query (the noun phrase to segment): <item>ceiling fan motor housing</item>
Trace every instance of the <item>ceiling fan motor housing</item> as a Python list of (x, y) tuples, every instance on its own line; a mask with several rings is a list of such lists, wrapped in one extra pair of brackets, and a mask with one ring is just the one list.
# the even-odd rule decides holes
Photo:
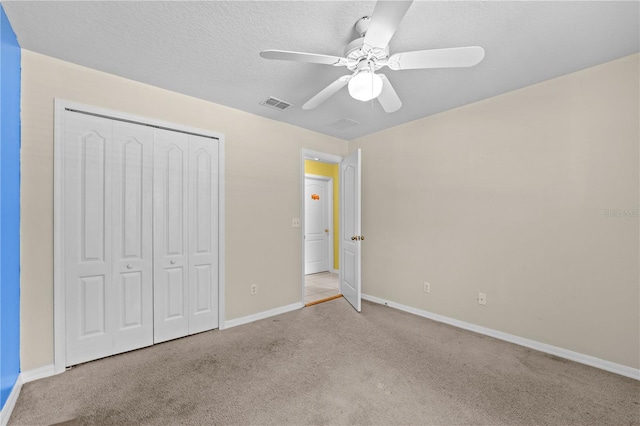
[(377, 70), (383, 67), (389, 56), (389, 49), (387, 45), (384, 49), (375, 48), (371, 49), (364, 46), (364, 37), (357, 38), (359, 39), (354, 40), (347, 45), (344, 55), (348, 62), (346, 66), (349, 70), (354, 71), (359, 68), (359, 63), (365, 60), (373, 64), (373, 70)]
[[(371, 48), (364, 45), (364, 40), (372, 17), (364, 16), (357, 21), (354, 25), (356, 32), (361, 36), (348, 44), (345, 50), (344, 55), (348, 62), (346, 66), (349, 70), (354, 71), (364, 68), (365, 66), (372, 71), (376, 71), (384, 65), (389, 56), (389, 49), (387, 45), (385, 48)], [(377, 62), (383, 62), (380, 64)]]

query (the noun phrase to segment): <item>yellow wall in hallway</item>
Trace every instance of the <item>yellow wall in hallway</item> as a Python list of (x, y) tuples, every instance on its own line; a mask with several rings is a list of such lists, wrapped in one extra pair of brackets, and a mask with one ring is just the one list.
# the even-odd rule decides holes
[(305, 160), (305, 173), (331, 177), (333, 178), (333, 225), (334, 223), (333, 236), (334, 264), (333, 268), (338, 271), (339, 267), (339, 198), (339, 174), (338, 164), (331, 164), (310, 160)]

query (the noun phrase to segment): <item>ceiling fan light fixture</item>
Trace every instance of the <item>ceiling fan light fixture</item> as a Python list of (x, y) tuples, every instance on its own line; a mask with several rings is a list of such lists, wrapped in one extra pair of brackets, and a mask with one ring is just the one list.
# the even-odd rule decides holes
[(369, 70), (362, 70), (349, 80), (348, 89), (350, 94), (354, 99), (362, 101), (368, 101), (378, 97), (382, 90), (383, 83), (381, 77)]

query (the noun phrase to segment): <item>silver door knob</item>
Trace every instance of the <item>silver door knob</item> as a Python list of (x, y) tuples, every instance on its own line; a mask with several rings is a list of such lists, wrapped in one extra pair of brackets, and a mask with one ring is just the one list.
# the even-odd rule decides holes
[(133, 265), (131, 264), (127, 264), (127, 269), (132, 269), (133, 267)]
[(174, 259), (170, 261), (171, 264), (175, 264), (176, 262), (176, 260)]

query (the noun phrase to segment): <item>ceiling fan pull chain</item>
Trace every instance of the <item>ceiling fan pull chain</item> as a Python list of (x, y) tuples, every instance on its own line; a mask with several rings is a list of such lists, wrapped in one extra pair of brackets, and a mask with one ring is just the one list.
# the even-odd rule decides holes
[[(371, 91), (372, 95), (374, 91), (374, 81), (375, 80), (371, 79)], [(374, 99), (376, 98), (371, 98), (371, 109), (373, 112), (374, 108)], [(371, 71), (373, 74), (373, 69)]]

